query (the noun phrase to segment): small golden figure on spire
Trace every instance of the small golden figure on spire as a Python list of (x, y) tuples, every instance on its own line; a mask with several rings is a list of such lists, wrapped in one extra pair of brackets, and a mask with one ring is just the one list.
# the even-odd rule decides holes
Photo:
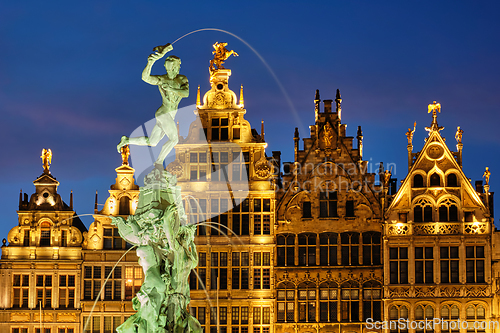
[(490, 172), (488, 167), (486, 167), (485, 171), (483, 175), (483, 176), (485, 179), (485, 185), (488, 185), (489, 187), (489, 180), (491, 173), (492, 172)]
[(129, 145), (126, 145), (121, 148), (122, 165), (129, 165), (129, 161), (128, 161), (130, 154), (130, 152)]
[(414, 122), (414, 124), (413, 131), (410, 127), (408, 130), (408, 132), (406, 132), (407, 140), (408, 138), (408, 145), (411, 145), (412, 143), (413, 135), (415, 131), (416, 127), (416, 122)]
[(384, 188), (388, 188), (389, 184), (392, 174), (392, 171), (391, 173), (392, 168), (391, 166), (391, 169), (391, 170), (385, 170), (383, 175), (384, 177)]
[(433, 121), (432, 119), (431, 127), (425, 127), (425, 130), (429, 132), (434, 131), (439, 131), (445, 128), (443, 127), (439, 127), (437, 121), (437, 112), (441, 113), (439, 112), (441, 111), (441, 107), (440, 103), (436, 103), (436, 101), (432, 102), (434, 103), (428, 105), (428, 113), (432, 113)]
[(45, 174), (50, 174), (49, 168), (51, 163), (52, 155), (51, 149), (44, 149), (42, 150), (42, 154), (40, 157), (42, 160), (44, 171)]
[(220, 69), (225, 69), (222, 65), (226, 59), (227, 60), (231, 55), (238, 56), (240, 56), (233, 50), (229, 51), (225, 48), (227, 45), (227, 43), (222, 43), (216, 42), (213, 46), (215, 50), (215, 51), (211, 52), (214, 54), (214, 59), (211, 60), (209, 69), (211, 74)]
[(462, 143), (462, 139), (463, 131), (460, 127), (459, 125), (457, 128), (457, 131), (455, 135), (455, 140), (456, 138), (457, 143)]

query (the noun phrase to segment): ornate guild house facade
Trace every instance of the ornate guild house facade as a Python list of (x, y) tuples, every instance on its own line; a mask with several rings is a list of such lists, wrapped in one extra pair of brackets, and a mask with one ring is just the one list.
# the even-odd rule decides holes
[[(242, 85), (238, 95), (229, 88), (230, 69), (210, 69), (210, 90), (202, 96), (199, 87), (195, 111), (196, 119), (190, 126), (188, 135), (177, 143), (175, 160), (166, 169), (176, 176), (181, 187), (189, 223), (198, 223), (196, 241), (199, 263), (190, 276), (191, 299), (190, 310), (198, 319), (205, 332), (215, 333), (460, 332), (500, 332), (500, 327), (473, 327), (473, 322), (499, 321), (500, 237), (493, 224), (493, 195), (489, 187), (490, 170), (484, 171), (485, 185), (480, 181), (473, 186), (462, 170), (462, 130), (458, 127), (456, 152), (451, 151), (441, 134), (437, 120), (440, 104), (431, 104), (432, 120), (425, 143), (420, 152), (413, 152), (413, 129), (408, 131), (408, 173), (397, 190), (396, 181), (381, 165), (374, 174), (363, 156), (363, 134), (359, 126), (355, 137), (348, 136), (347, 125), (342, 123), (342, 99), (338, 90), (335, 99), (321, 101), (318, 90), (314, 100), (315, 121), (302, 141), (296, 128), (294, 136), (294, 161), (282, 163), (280, 152), (267, 153), (263, 121), (259, 134), (247, 120)], [(134, 178), (134, 169), (128, 165), (128, 152), (123, 150), (122, 165), (116, 169), (116, 179), (101, 210), (96, 193), (93, 221), (87, 229), (73, 209), (72, 193), (68, 206), (57, 192), (59, 183), (49, 170), (52, 152), (43, 150), (43, 175), (34, 180), (35, 194), (20, 194), (18, 220), (3, 242), (0, 263), (0, 333), (111, 333), (133, 313), (132, 300), (142, 284), (143, 273), (134, 250), (120, 236), (110, 217), (134, 215), (140, 189)], [(437, 319), (448, 323), (434, 326), (412, 327), (410, 323)], [(409, 326), (389, 324), (402, 318)], [(469, 327), (449, 324), (458, 321), (471, 323)]]

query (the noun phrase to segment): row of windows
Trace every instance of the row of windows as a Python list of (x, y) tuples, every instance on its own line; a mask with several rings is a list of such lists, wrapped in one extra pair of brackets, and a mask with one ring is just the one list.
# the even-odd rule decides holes
[[(36, 295), (35, 303), (35, 307), (49, 308), (53, 308), (53, 290), (52, 275), (36, 275), (35, 285), (36, 285), (35, 291)], [(75, 275), (59, 275), (59, 285), (58, 289), (59, 303), (59, 308), (75, 308)], [(29, 292), (29, 275), (17, 274), (13, 276), (13, 308), (28, 308)]]
[[(38, 246), (42, 247), (46, 247), (51, 246), (51, 229), (46, 227), (42, 227), (40, 233), (39, 245)], [(24, 231), (23, 240), (23, 246), (27, 247), (32, 245), (36, 245), (37, 244), (32, 244), (31, 240), (31, 236), (30, 230), (26, 230)], [(67, 245), (68, 238), (67, 231), (62, 229), (61, 233), (60, 246), (62, 247), (66, 247)]]
[[(43, 332), (44, 333), (50, 333), (54, 332), (59, 333), (73, 333), (76, 331), (72, 328), (57, 328), (53, 330), (50, 328), (45, 328), (41, 329), (39, 328), (35, 328), (35, 333), (39, 333)], [(21, 328), (15, 327), (10, 331), (13, 333), (28, 333), (28, 328)]]
[[(428, 199), (422, 198), (417, 200), (413, 210), (414, 222), (431, 222), (435, 221), (444, 222), (459, 222), (458, 208), (456, 202), (449, 198), (448, 198), (441, 202), (438, 208), (437, 212), (437, 216), (434, 216), (434, 209), (432, 204)], [(406, 213), (400, 213), (400, 222), (406, 222)]]
[(126, 317), (122, 320), (121, 316), (111, 316), (109, 315), (104, 317), (98, 316), (94, 316), (90, 317), (84, 316), (83, 319), (83, 323), (84, 333), (112, 333), (116, 332), (117, 327), (121, 325), (129, 317)]
[[(457, 325), (457, 320), (460, 319), (460, 307), (454, 304), (449, 304), (441, 306), (440, 318), (444, 321), (439, 325), (441, 328), (441, 332), (456, 333), (460, 332), (461, 327)], [(479, 327), (475, 328), (473, 322), (479, 320), (484, 320), (486, 317), (486, 312), (484, 307), (479, 304), (471, 304), (467, 306), (464, 320), (468, 321), (467, 332), (485, 332), (484, 328)], [(429, 320), (436, 318), (434, 307), (429, 304), (427, 305), (417, 305), (414, 310), (414, 318), (416, 321)], [(401, 318), (405, 319), (409, 319), (409, 311), (407, 305), (394, 305), (389, 308), (389, 320), (394, 322)], [(398, 333), (409, 332), (405, 327), (399, 327), (395, 324), (390, 327), (390, 333)], [(417, 332), (432, 332), (432, 329), (430, 329), (424, 325), (420, 325), (424, 328), (418, 329)]]
[[(338, 212), (338, 200), (336, 191), (330, 191), (326, 192), (320, 192), (319, 197), (319, 217), (339, 217)], [(355, 217), (354, 204), (354, 200), (346, 200), (345, 211), (345, 217)], [(311, 205), (311, 201), (305, 201), (301, 204), (303, 209), (302, 212), (303, 218), (312, 218)]]
[[(429, 186), (430, 187), (441, 187), (442, 185), (441, 178), (438, 173), (434, 173), (429, 177), (428, 182), (424, 182), (424, 178), (421, 174), (416, 174), (413, 178), (413, 187), (416, 188), (421, 188)], [(458, 187), (458, 182), (456, 174), (452, 173), (451, 173), (446, 176), (446, 186), (449, 187)]]
[(301, 284), (296, 287), (291, 283), (283, 283), (278, 286), (277, 295), (277, 322), (293, 322), (297, 321), (302, 322), (336, 322), (341, 321), (354, 322), (365, 321), (368, 317), (379, 321), (381, 317), (381, 284), (375, 281), (369, 281), (360, 286), (356, 281), (348, 281), (339, 286), (333, 282), (325, 282), (317, 286), (311, 282), (306, 282)]
[[(459, 248), (454, 246), (448, 247), (440, 247), (439, 251), (440, 283), (459, 283), (460, 269)], [(415, 250), (414, 266), (415, 270), (415, 283), (432, 284), (437, 283), (434, 280), (434, 249), (431, 247), (416, 247)], [(484, 246), (466, 246), (466, 283), (485, 283), (485, 263)], [(408, 284), (408, 268), (409, 264), (408, 251), (408, 247), (394, 247), (389, 249), (389, 256), (390, 284)]]
[(228, 328), (226, 325), (230, 325), (231, 333), (248, 333), (249, 317), (253, 320), (253, 333), (269, 333), (269, 326), (262, 326), (265, 325), (270, 325), (271, 319), (270, 320), (271, 314), (270, 307), (262, 306), (254, 306), (251, 313), (248, 306), (227, 307), (222, 306), (218, 307), (212, 307), (208, 308), (204, 307), (190, 307), (190, 314), (197, 318), (206, 333), (208, 325), (210, 332), (216, 333), (219, 332), (227, 332)]
[[(187, 212), (190, 223), (195, 224), (203, 222), (198, 228), (198, 235), (208, 235), (217, 236), (221, 235), (228, 236), (235, 235), (239, 236), (244, 235), (250, 235), (250, 203), (252, 203), (253, 229), (252, 231), (253, 235), (270, 235), (271, 231), (271, 199), (256, 198), (252, 200), (246, 199), (241, 202), (242, 203), (229, 211), (230, 203), (228, 199), (211, 198), (210, 201), (210, 212), (208, 212), (207, 199), (199, 199), (195, 201), (192, 200), (185, 204), (185, 211)], [(207, 216), (212, 216), (207, 222)]]
[(277, 266), (312, 266), (319, 265), (323, 266), (350, 265), (381, 265), (381, 234), (378, 232), (367, 232), (363, 233), (347, 232), (342, 234), (332, 233), (323, 233), (319, 234), (306, 233), (297, 235), (293, 234), (281, 234), (277, 235)]
[[(104, 266), (104, 272), (101, 266), (85, 266), (84, 271), (83, 300), (94, 300), (98, 297), (105, 280), (110, 276), (99, 299), (110, 300), (131, 300), (139, 290), (142, 284), (143, 276), (142, 268), (135, 266), (125, 266), (125, 275), (123, 280), (122, 267), (118, 265), (111, 274), (113, 266)], [(122, 297), (122, 288), (124, 288), (124, 293)]]
[[(249, 252), (231, 252), (231, 270), (228, 269), (228, 259), (227, 252), (214, 252), (210, 253), (210, 269), (207, 271), (207, 267), (206, 253), (201, 252), (199, 255), (199, 266), (190, 273), (190, 286), (191, 290), (201, 289), (208, 289), (207, 282), (207, 278), (210, 278), (210, 290), (228, 290), (228, 280), (231, 279), (231, 289), (249, 289), (250, 272), (253, 272), (253, 289), (270, 289), (270, 269), (271, 263), (270, 256), (270, 252), (253, 252), (253, 270), (249, 268)], [(210, 276), (207, 276), (207, 272), (210, 272)]]
[[(206, 152), (189, 152), (190, 170), (190, 180), (197, 181), (233, 181), (248, 180), (250, 161), (250, 157), (249, 152), (237, 153), (234, 152), (231, 154), (232, 158), (231, 160), (229, 152), (212, 152), (208, 156)], [(209, 173), (210, 177), (206, 177)], [(207, 161), (207, 156), (209, 157)]]

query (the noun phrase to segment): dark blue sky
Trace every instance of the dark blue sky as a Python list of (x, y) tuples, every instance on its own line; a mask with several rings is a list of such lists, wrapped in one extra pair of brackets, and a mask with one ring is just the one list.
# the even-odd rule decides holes
[[(6, 237), (8, 231), (17, 224), (17, 207), (19, 188), (30, 194), (35, 190), (31, 182), (42, 173), (40, 154), (42, 148), (51, 148), (53, 152), (52, 174), (61, 182), (59, 192), (67, 202), (70, 190), (74, 189), (75, 207), (79, 214), (93, 213), (94, 190), (99, 190), (101, 204), (115, 177), (114, 169), (122, 162), (115, 149), (120, 137), (152, 118), (161, 101), (157, 89), (141, 82), (141, 73), (153, 46), (166, 44), (193, 30), (205, 28), (223, 29), (241, 37), (262, 55), (283, 85), (297, 113), (295, 117), (286, 98), (266, 67), (246, 45), (230, 35), (212, 31), (193, 34), (175, 43), (173, 53), (182, 58), (181, 73), (190, 78), (191, 96), (181, 102), (181, 107), (195, 103), (197, 85), (201, 85), (202, 93), (209, 88), (208, 66), (214, 41), (224, 41), (241, 56), (227, 60), (226, 64), (232, 71), (230, 86), (236, 91), (244, 83), (247, 118), (255, 128), (260, 128), (260, 120), (265, 119), (268, 151), (281, 150), (285, 161), (293, 158), (293, 130), (299, 126), (302, 138), (314, 120), (313, 101), (315, 89), (320, 89), (322, 99), (335, 99), (335, 89), (340, 88), (343, 99), (343, 122), (348, 124), (348, 135), (355, 136), (357, 125), (363, 126), (366, 159), (373, 162), (396, 163), (396, 176), (399, 180), (407, 174), (405, 131), (417, 120), (414, 148), (420, 151), (431, 117), (427, 113), (427, 105), (435, 100), (443, 105), (438, 119), (450, 148), (455, 149), (454, 135), (457, 125), (464, 129), (464, 171), (473, 181), (481, 178), (485, 165), (492, 170), (491, 187), (494, 192), (500, 184), (499, 156), (500, 64), (499, 3), (492, 1), (474, 3), (467, 1), (327, 1), (309, 4), (294, 1), (264, 2), (136, 2), (3, 2), (0, 6), (0, 139), (2, 143), (0, 170), (2, 176), (0, 196), (0, 238)], [(163, 68), (158, 64), (152, 71), (160, 74)], [(88, 226), (93, 219), (84, 216), (83, 222)]]

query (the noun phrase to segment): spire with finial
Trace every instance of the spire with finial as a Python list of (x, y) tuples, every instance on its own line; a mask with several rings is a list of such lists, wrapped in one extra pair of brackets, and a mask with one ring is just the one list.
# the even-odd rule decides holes
[(264, 121), (262, 118), (261, 123), (261, 137), (263, 142), (265, 141), (264, 136), (265, 135), (264, 128)]
[(437, 113), (441, 111), (441, 107), (440, 103), (436, 103), (436, 101), (432, 102), (434, 103), (428, 105), (428, 113), (432, 113), (432, 117), (433, 119), (430, 127), (425, 127), (425, 130), (429, 132), (429, 135), (431, 131), (439, 131), (445, 128), (443, 127), (439, 127), (438, 123), (437, 122)]
[(243, 85), (241, 85), (240, 92), (239, 106), (242, 108), (244, 107), (244, 103), (243, 90)]
[(295, 128), (294, 137), (294, 162), (297, 162), (298, 160), (298, 154), (299, 136), (299, 132), (298, 127)]
[(363, 136), (361, 126), (358, 126), (357, 137), (358, 149), (359, 153), (359, 157), (360, 161), (362, 159), (363, 149)]
[(197, 107), (201, 106), (200, 93), (200, 87), (198, 84), (197, 96), (196, 105)]
[(73, 207), (73, 192), (71, 189), (70, 194), (70, 208), (72, 211)]
[(317, 123), (318, 119), (318, 115), (320, 111), (320, 101), (321, 103), (319, 89), (317, 89), (315, 95), (314, 104), (315, 102), (315, 120)]
[(337, 115), (339, 120), (341, 120), (341, 104), (342, 100), (341, 96), (340, 91), (338, 88), (336, 92), (336, 97), (335, 101), (336, 103), (336, 109)]
[(98, 191), (96, 190), (95, 198), (94, 213), (97, 213), (98, 211)]

